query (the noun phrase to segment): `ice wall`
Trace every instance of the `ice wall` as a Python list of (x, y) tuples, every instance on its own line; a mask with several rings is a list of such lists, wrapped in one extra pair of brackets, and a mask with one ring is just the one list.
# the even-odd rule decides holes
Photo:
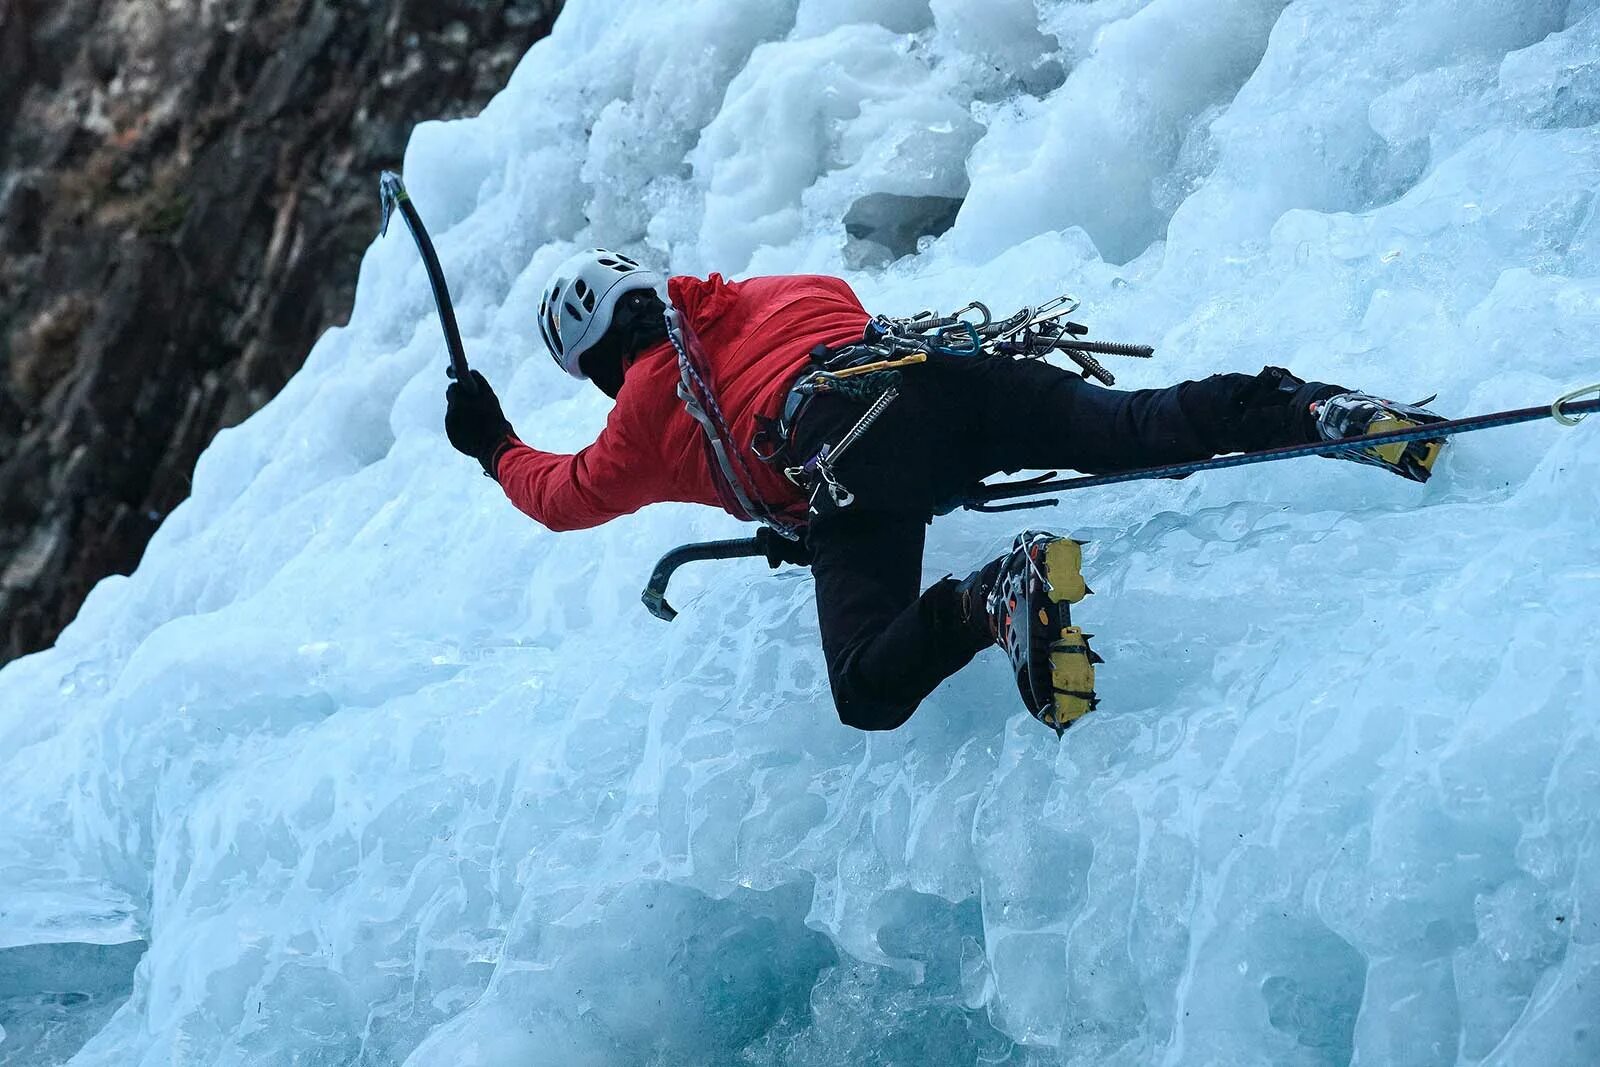
[[(867, 736), (838, 725), (828, 701), (807, 576), (740, 562), (683, 573), (670, 628), (644, 614), (636, 594), (656, 554), (681, 541), (737, 532), (726, 516), (666, 505), (594, 531), (553, 536), (519, 515), (441, 436), (443, 348), (415, 249), (396, 233), (368, 251), (350, 327), (327, 334), (280, 398), (214, 444), (135, 575), (103, 581), (57, 647), (0, 671), (0, 1061), (170, 1064), (1590, 1064), (1600, 1057), (1600, 568), (1600, 428), (1534, 425), (1458, 439), (1425, 489), (1348, 464), (1309, 460), (1082, 493), (1028, 519), (1087, 539), (1092, 597), (1079, 613), (1105, 653), (1102, 708), (1060, 741), (1021, 712), (996, 652), (948, 683), (897, 733)], [(603, 423), (606, 400), (553, 369), (532, 328), (546, 271), (577, 247), (604, 242), (680, 272), (842, 271), (872, 308), (896, 314), (980, 298), (1001, 309), (1072, 290), (1099, 335), (1158, 344), (1156, 362), (1118, 369), (1131, 387), (1271, 363), (1462, 413), (1536, 403), (1599, 377), (1600, 6), (1588, 0), (682, 0), (676, 3), (575, 1), (481, 118), (418, 128), (404, 169), (451, 277), (468, 346), (525, 437), (547, 448), (579, 448)], [(965, 571), (1003, 546), (1022, 520), (963, 514), (932, 530), (926, 576)]]

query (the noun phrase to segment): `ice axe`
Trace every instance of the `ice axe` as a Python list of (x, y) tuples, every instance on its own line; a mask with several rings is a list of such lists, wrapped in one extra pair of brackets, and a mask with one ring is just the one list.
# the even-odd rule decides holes
[(427, 273), (450, 356), (450, 363), (446, 375), (469, 389), (475, 389), (476, 385), (471, 377), (448, 289), (440, 263), (428, 233), (398, 173), (384, 170), (380, 177), (380, 194), (382, 205), (382, 220), (380, 228), (380, 238), (386, 235), (393, 212), (398, 209), (415, 241)]

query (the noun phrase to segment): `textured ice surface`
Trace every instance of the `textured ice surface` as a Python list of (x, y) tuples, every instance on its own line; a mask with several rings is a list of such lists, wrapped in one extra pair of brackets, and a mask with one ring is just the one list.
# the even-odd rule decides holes
[(57, 1063), (66, 1059), (84, 1044), (128, 997), (135, 967), (146, 946), (140, 940), (115, 944), (41, 943), (0, 949), (0, 1065)]
[[(57, 647), (0, 672), (0, 1054), (89, 1065), (654, 1063), (1591, 1064), (1600, 1060), (1600, 426), (1533, 425), (1458, 439), (1426, 488), (1345, 463), (1310, 460), (1081, 493), (1030, 519), (1091, 540), (1085, 621), (1104, 653), (1103, 708), (1059, 741), (1021, 712), (998, 654), (985, 654), (893, 734), (866, 736), (838, 725), (827, 698), (808, 577), (743, 562), (685, 570), (670, 628), (644, 614), (636, 593), (656, 554), (680, 541), (735, 533), (726, 516), (665, 505), (594, 531), (553, 536), (518, 514), (441, 436), (443, 349), (416, 251), (400, 232), (367, 253), (351, 326), (327, 333), (279, 399), (216, 441), (134, 576), (103, 581)], [(496, 384), (521, 433), (548, 448), (580, 447), (604, 421), (605, 398), (557, 372), (534, 339), (535, 296), (548, 270), (577, 247), (605, 242), (683, 272), (844, 270), (872, 308), (897, 314), (979, 298), (1005, 309), (1071, 289), (1100, 336), (1157, 343), (1155, 362), (1116, 368), (1133, 387), (1270, 363), (1463, 413), (1541, 402), (1600, 375), (1600, 3), (1538, 0), (789, 0), (574, 1), (481, 118), (417, 129), (405, 174), (445, 259), (472, 358)], [(968, 514), (933, 529), (925, 574), (963, 573), (1007, 542), (1020, 520)]]

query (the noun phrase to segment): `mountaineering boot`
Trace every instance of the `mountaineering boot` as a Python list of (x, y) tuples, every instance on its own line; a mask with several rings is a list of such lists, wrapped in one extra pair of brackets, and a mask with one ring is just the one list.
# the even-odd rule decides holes
[[(1314, 401), (1310, 406), (1320, 435), (1324, 440), (1335, 440), (1415, 427), (1446, 420), (1420, 405), (1432, 401), (1432, 396), (1416, 405), (1402, 404), (1354, 391), (1341, 393)], [(1426, 482), (1446, 441), (1439, 439), (1385, 444), (1363, 448), (1353, 448), (1329, 457), (1375, 465), (1413, 481)]]
[(1071, 624), (1069, 606), (1090, 593), (1081, 574), (1081, 546), (1077, 541), (1042, 532), (1027, 531), (1018, 535), (1010, 551), (968, 577), (957, 586), (963, 617), (969, 626), (1006, 650), (1023, 701), (1031, 715), (1060, 733), (1098, 704), (1094, 689), (1094, 664), (1104, 661), (1087, 645), (1090, 636)]

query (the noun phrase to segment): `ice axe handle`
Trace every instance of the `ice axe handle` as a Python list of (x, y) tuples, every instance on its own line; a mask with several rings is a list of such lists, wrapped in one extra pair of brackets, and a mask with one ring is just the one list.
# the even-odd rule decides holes
[(427, 231), (406, 190), (400, 175), (392, 171), (383, 171), (380, 177), (380, 193), (382, 204), (382, 220), (379, 237), (385, 236), (393, 213), (398, 210), (415, 240), (424, 265), (436, 304), (450, 359), (447, 376), (469, 388), (473, 385), (452, 303), (441, 265)]

